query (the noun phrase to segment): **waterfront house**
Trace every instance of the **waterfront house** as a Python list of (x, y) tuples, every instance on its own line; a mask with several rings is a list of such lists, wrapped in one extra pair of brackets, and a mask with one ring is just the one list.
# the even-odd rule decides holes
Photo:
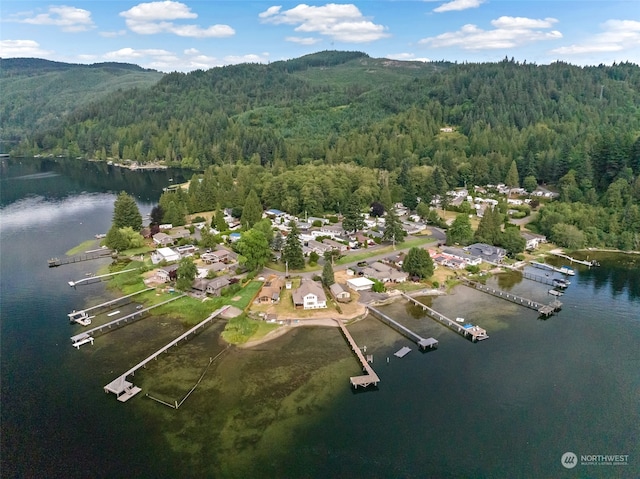
[(534, 250), (538, 248), (541, 243), (546, 243), (547, 241), (546, 236), (527, 232), (522, 232), (521, 235), (526, 241), (525, 250)]
[(475, 243), (464, 248), (464, 250), (469, 252), (472, 255), (482, 258), (482, 260), (486, 261), (490, 263), (499, 263), (503, 260), (506, 255), (506, 250), (502, 248), (490, 245), (483, 243)]
[(272, 276), (264, 283), (258, 295), (258, 302), (264, 304), (274, 304), (279, 302), (280, 298), (280, 294), (283, 287), (284, 283), (283, 279), (277, 276)]
[(220, 296), (223, 288), (229, 286), (230, 282), (229, 277), (221, 277), (210, 280), (206, 286), (206, 293), (210, 295), (216, 296)]
[(298, 288), (292, 292), (292, 297), (294, 305), (296, 308), (305, 310), (326, 308), (326, 295), (321, 285), (314, 281), (303, 281), (299, 288)]

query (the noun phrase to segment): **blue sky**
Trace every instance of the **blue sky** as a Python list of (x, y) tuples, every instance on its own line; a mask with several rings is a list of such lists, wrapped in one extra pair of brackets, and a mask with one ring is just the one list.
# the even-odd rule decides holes
[(349, 3), (256, 1), (170, 0), (144, 2), (109, 0), (43, 2), (24, 0), (2, 0), (0, 7), (0, 57), (34, 57), (72, 63), (125, 62), (163, 71), (188, 71), (244, 62), (271, 62), (329, 49), (363, 51), (371, 56), (408, 60), (445, 60), (463, 62), (499, 61), (505, 57), (540, 64), (561, 60), (578, 65), (593, 65), (624, 61), (640, 64), (640, 1), (582, 0), (557, 1), (545, 0), (362, 0)]

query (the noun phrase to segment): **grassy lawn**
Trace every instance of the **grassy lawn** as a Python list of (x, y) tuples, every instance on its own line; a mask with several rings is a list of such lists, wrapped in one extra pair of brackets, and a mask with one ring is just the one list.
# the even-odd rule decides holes
[(242, 310), (246, 309), (250, 304), (261, 288), (263, 283), (264, 282), (258, 281), (250, 281), (243, 289), (233, 296), (234, 298), (238, 296), (240, 297), (237, 300), (229, 299), (226, 302), (231, 305), (237, 307)]
[(83, 242), (71, 249), (65, 253), (68, 256), (73, 256), (81, 254), (88, 250), (97, 249), (99, 246), (96, 240), (88, 240)]

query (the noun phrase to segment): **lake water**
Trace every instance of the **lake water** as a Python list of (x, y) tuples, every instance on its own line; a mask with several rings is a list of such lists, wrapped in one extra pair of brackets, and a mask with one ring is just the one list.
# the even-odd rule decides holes
[[(181, 182), (180, 171), (134, 172), (76, 160), (2, 160), (0, 218), (1, 275), (2, 477), (380, 477), (640, 477), (640, 255), (600, 255), (601, 268), (580, 268), (563, 298), (563, 311), (547, 320), (538, 320), (537, 313), (461, 286), (447, 296), (423, 299), (449, 317), (461, 316), (487, 329), (490, 339), (475, 345), (424, 316), (421, 310), (399, 301), (382, 309), (425, 337), (435, 337), (440, 343), (437, 351), (421, 354), (413, 344), (371, 317), (348, 327), (358, 343), (374, 356), (374, 368), (382, 380), (377, 390), (354, 394), (347, 377), (359, 374), (359, 366), (337, 329), (303, 328), (252, 350), (229, 348), (218, 338), (223, 324), (216, 324), (135, 375), (134, 382), (147, 393), (169, 401), (180, 400), (204, 372), (203, 381), (178, 411), (139, 395), (123, 405), (102, 391), (104, 385), (186, 329), (173, 318), (149, 318), (96, 338), (95, 344), (75, 351), (68, 338), (82, 329), (68, 324), (67, 312), (111, 297), (101, 283), (72, 289), (67, 283), (97, 269), (105, 260), (48, 268), (46, 260), (109, 228), (116, 194), (123, 189), (137, 197), (143, 214), (149, 211), (170, 179)], [(547, 286), (505, 274), (492, 281), (496, 286), (533, 299), (548, 301)], [(625, 465), (578, 465), (572, 469), (563, 468), (559, 458), (568, 451), (581, 455), (629, 455)], [(401, 360), (392, 354), (405, 345), (414, 350)], [(210, 357), (220, 357), (207, 369)]]

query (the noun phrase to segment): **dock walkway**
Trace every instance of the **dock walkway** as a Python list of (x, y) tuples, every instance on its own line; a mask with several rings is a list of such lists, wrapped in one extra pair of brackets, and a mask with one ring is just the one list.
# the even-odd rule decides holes
[(364, 356), (362, 352), (341, 320), (335, 319), (347, 341), (356, 355), (362, 366), (363, 370), (366, 374), (365, 375), (350, 377), (350, 382), (353, 387), (356, 388), (360, 386), (365, 388), (372, 384), (377, 386), (380, 381), (380, 379)]
[(536, 311), (544, 316), (551, 316), (555, 311), (559, 311), (562, 307), (562, 303), (556, 300), (551, 303), (547, 304), (542, 303), (494, 288), (464, 278), (463, 283), (465, 285), (494, 296), (531, 309)]
[(71, 256), (70, 257), (60, 258), (55, 257), (48, 260), (48, 265), (50, 268), (73, 263), (92, 260), (103, 258), (107, 257), (112, 255), (112, 250), (108, 249), (101, 249), (84, 252), (84, 254)]
[(81, 310), (75, 311), (68, 313), (68, 315), (70, 322), (78, 322), (79, 320), (83, 320), (88, 319), (88, 313), (102, 309), (111, 308), (109, 307), (120, 305), (127, 304), (129, 299), (135, 296), (156, 289), (150, 286), (150, 288), (146, 288), (134, 293), (124, 296)]
[(580, 260), (572, 257), (563, 253), (556, 251), (550, 251), (550, 254), (569, 260), (571, 263), (575, 263), (585, 265), (589, 267), (596, 266), (598, 266), (598, 262), (594, 260), (590, 261), (586, 260)]
[(68, 281), (69, 286), (74, 287), (74, 288), (78, 285), (84, 284), (88, 284), (102, 281), (102, 279), (116, 275), (125, 273), (137, 270), (139, 268), (133, 268), (111, 273), (95, 276), (91, 276), (81, 279), (77, 281)]
[(75, 335), (70, 338), (74, 347), (79, 343), (97, 333), (100, 333), (104, 330), (119, 326), (121, 322), (133, 322), (141, 318), (148, 312), (153, 309), (171, 302), (186, 296), (186, 294), (182, 294), (152, 306), (135, 311), (135, 312), (99, 326), (93, 328), (77, 335)]
[(231, 307), (227, 305), (215, 311), (208, 317), (148, 357), (131, 368), (108, 384), (104, 386), (104, 391), (107, 393), (111, 392), (115, 394), (120, 402), (125, 402), (136, 394), (141, 391), (141, 388), (135, 386), (130, 382), (125, 379), (128, 375), (134, 375), (137, 370), (143, 367), (152, 360), (157, 359), (158, 356), (177, 344), (182, 340), (195, 333), (206, 326), (215, 318)]
[(575, 273), (572, 268), (565, 266), (558, 268), (548, 264), (532, 261), (529, 263), (536, 268), (548, 270), (552, 271), (566, 275), (571, 275), (572, 277)]
[(433, 309), (406, 294), (402, 293), (402, 296), (423, 309), (423, 311), (426, 311), (431, 318), (436, 320), (448, 327), (455, 332), (466, 338), (470, 338), (474, 342), (490, 338), (489, 337), (484, 329), (477, 326), (471, 326), (463, 325), (445, 316)]
[(374, 312), (377, 317), (383, 322), (407, 337), (418, 345), (423, 350), (432, 349), (437, 348), (438, 344), (437, 340), (433, 338), (424, 338), (402, 325), (372, 306), (366, 306), (370, 311)]

